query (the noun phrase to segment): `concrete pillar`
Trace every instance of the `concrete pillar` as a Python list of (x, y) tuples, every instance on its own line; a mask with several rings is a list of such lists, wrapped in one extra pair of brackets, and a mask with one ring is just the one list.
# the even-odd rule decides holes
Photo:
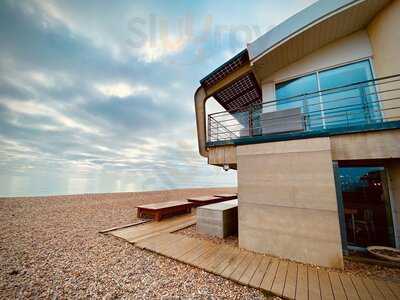
[(239, 216), (239, 246), (246, 249), (306, 263), (315, 264), (328, 267), (343, 268), (342, 248), (334, 177), (331, 152), (331, 144), (329, 138), (314, 138), (316, 139), (299, 140), (238, 146), (237, 150), (238, 170)]

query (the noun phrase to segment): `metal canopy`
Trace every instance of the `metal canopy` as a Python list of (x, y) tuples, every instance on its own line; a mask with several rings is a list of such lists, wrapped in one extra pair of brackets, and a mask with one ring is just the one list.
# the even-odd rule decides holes
[[(262, 103), (262, 97), (261, 90), (253, 73), (249, 72), (231, 83), (214, 94), (212, 95), (218, 103), (228, 111), (236, 111), (253, 103)], [(243, 66), (250, 63), (249, 58), (248, 51), (245, 49), (212, 72), (200, 81), (201, 85), (207, 89), (215, 85)]]
[(206, 89), (214, 85), (219, 82), (225, 78), (230, 74), (246, 64), (249, 64), (249, 57), (247, 49), (245, 49), (219, 67), (202, 79), (200, 81), (201, 85), (205, 87)]
[(227, 87), (216, 93), (214, 97), (217, 101), (222, 106), (228, 111), (236, 111), (253, 103), (262, 103), (262, 96), (260, 88), (257, 82), (253, 73), (249, 73), (244, 76), (240, 78)]

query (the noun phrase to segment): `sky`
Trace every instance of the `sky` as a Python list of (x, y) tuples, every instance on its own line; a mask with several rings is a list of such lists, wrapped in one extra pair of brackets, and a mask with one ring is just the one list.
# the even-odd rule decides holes
[[(206, 159), (198, 155), (193, 96), (201, 78), (246, 47), (248, 43), (300, 10), (311, 4), (314, 0), (206, 1), (175, 1), (89, 0), (85, 1), (69, 0), (2, 0), (0, 4), (0, 196), (56, 195), (65, 194), (159, 190), (166, 189), (195, 187), (236, 186), (236, 171), (224, 172), (221, 168), (208, 165)], [(219, 110), (218, 105), (211, 99), (207, 105), (207, 113)]]

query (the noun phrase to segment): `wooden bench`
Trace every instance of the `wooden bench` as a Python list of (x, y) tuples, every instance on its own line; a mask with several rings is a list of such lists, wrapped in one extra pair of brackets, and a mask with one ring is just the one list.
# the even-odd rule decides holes
[(223, 199), (224, 200), (233, 200), (238, 198), (237, 194), (216, 194), (213, 196), (218, 197), (219, 197)]
[(192, 203), (193, 203), (193, 206), (196, 207), (210, 204), (217, 203), (222, 201), (226, 201), (223, 198), (214, 196), (198, 196), (200, 197), (195, 197), (187, 198), (187, 200)]
[(137, 206), (137, 214), (138, 218), (146, 217), (146, 216), (154, 218), (156, 221), (160, 221), (163, 217), (186, 213), (190, 213), (193, 204), (187, 201), (171, 201), (169, 202), (163, 202)]

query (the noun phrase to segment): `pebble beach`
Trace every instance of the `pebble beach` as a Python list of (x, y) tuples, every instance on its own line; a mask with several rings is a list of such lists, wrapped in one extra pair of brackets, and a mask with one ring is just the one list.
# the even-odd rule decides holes
[(40, 197), (0, 198), (0, 220), (1, 224), (0, 243), (0, 299), (118, 299), (172, 299), (265, 299), (264, 295), (258, 290), (243, 286), (222, 278), (147, 251), (139, 249), (128, 243), (111, 236), (100, 234), (100, 230), (131, 223), (136, 220), (135, 206), (141, 204), (184, 199), (190, 196), (195, 196), (234, 192), (232, 188), (219, 189), (191, 189), (136, 193), (93, 194), (62, 196)]

